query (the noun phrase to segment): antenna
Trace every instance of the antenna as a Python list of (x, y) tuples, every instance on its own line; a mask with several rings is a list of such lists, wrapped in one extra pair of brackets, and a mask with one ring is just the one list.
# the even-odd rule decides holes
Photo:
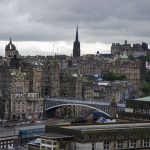
[(53, 56), (54, 54), (54, 42), (53, 44)]

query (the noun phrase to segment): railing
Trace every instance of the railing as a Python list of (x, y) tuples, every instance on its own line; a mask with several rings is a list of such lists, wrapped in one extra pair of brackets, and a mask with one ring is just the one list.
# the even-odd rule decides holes
[(80, 100), (68, 99), (64, 99), (50, 98), (46, 98), (46, 101), (48, 101), (48, 100), (52, 102), (52, 101), (55, 102), (60, 102), (73, 103), (77, 103), (86, 104), (97, 105), (101, 105), (110, 106), (110, 103), (108, 102), (99, 102), (92, 100)]
[[(109, 102), (98, 102), (94, 100), (87, 100), (73, 99), (67, 99), (53, 98), (46, 98), (46, 101), (57, 102), (72, 103), (78, 103), (82, 104), (97, 105), (105, 106), (109, 106), (112, 104)], [(119, 103), (118, 102), (117, 107), (120, 107), (125, 108), (125, 104), (121, 103)]]

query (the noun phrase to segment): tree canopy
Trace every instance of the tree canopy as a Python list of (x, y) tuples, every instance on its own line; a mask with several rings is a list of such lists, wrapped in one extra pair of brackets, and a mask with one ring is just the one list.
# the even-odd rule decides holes
[(150, 83), (150, 73), (146, 73), (145, 77), (145, 81), (149, 83)]
[(147, 95), (149, 95), (150, 93), (150, 84), (146, 82), (146, 83), (143, 84), (141, 88), (142, 92)]
[(112, 81), (117, 80), (123, 80), (127, 79), (125, 75), (119, 75), (121, 76), (116, 75), (112, 72), (109, 72), (103, 75), (103, 77), (104, 80)]

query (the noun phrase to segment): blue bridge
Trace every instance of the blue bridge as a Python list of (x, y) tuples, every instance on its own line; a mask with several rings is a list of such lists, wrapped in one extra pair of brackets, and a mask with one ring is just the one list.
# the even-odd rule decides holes
[(81, 106), (93, 109), (104, 114), (108, 116), (111, 116), (112, 114), (112, 108), (114, 111), (114, 107), (116, 112), (123, 111), (125, 110), (125, 104), (116, 104), (116, 106), (112, 106), (110, 102), (101, 102), (90, 100), (85, 100), (73, 99), (51, 98), (46, 98), (45, 101), (45, 107), (44, 105), (45, 112), (49, 111), (50, 110), (58, 108), (64, 106), (70, 106), (68, 105), (75, 106), (73, 105), (77, 106)]

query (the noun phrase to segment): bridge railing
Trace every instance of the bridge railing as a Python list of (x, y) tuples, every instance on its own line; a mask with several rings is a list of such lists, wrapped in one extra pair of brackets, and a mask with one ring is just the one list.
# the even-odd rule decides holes
[[(87, 100), (73, 99), (68, 99), (54, 98), (46, 98), (46, 101), (50, 101), (53, 102), (51, 101), (55, 102), (59, 102), (72, 103), (88, 104), (93, 105), (100, 105), (105, 106), (109, 106), (112, 104), (109, 102), (99, 102), (92, 100)], [(126, 104), (117, 104), (118, 107), (123, 107), (124, 109), (125, 105)]]

